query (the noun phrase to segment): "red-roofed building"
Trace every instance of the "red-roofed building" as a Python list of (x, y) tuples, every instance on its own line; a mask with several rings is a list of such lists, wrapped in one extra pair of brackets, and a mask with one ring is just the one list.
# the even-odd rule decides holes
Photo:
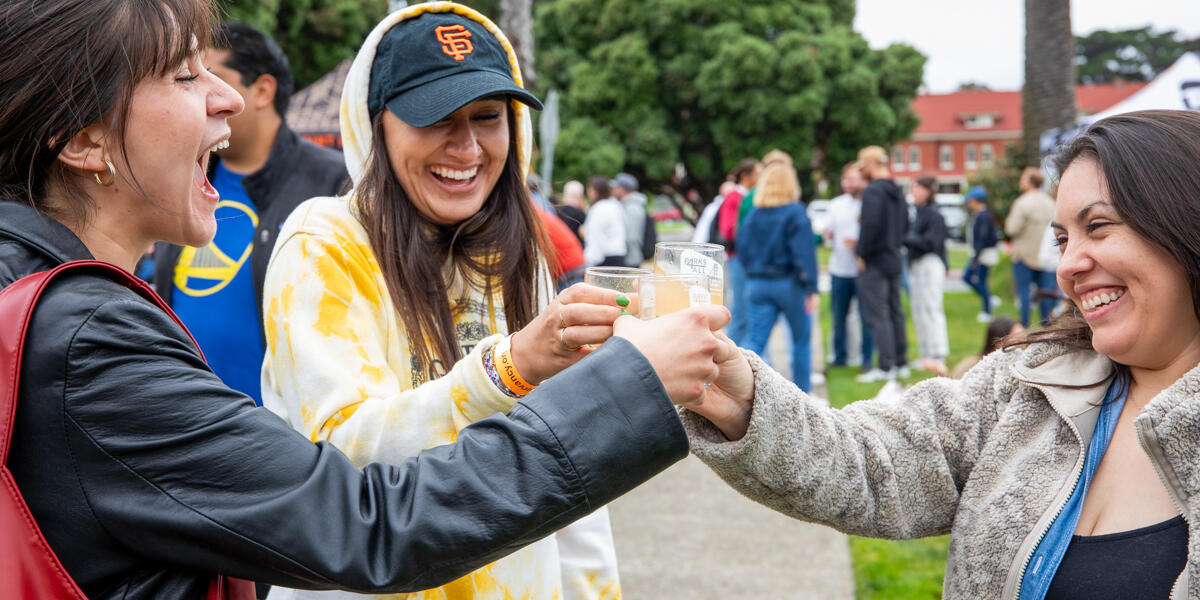
[[(910, 139), (896, 143), (892, 148), (892, 169), (896, 182), (906, 188), (915, 177), (930, 175), (938, 179), (940, 191), (951, 192), (961, 191), (966, 187), (968, 173), (1001, 164), (1008, 145), (1019, 143), (1022, 130), (1021, 91), (967, 90), (953, 93), (921, 95), (914, 99), (912, 107), (922, 121)], [(1076, 104), (1081, 115), (1097, 113), (1114, 105), (1146, 86), (1144, 82), (1111, 84), (1079, 85), (1076, 89)]]

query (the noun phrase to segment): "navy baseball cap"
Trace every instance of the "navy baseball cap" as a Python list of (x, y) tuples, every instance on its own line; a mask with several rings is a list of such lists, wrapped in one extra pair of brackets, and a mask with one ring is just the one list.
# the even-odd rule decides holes
[(410, 126), (426, 127), (438, 122), (472, 101), (491, 96), (509, 96), (540, 111), (542, 104), (536, 97), (515, 83), (506, 51), (496, 37), (481, 23), (455, 13), (426, 13), (396, 24), (384, 35), (377, 47), (369, 82), (368, 109), (372, 118), (385, 108)]

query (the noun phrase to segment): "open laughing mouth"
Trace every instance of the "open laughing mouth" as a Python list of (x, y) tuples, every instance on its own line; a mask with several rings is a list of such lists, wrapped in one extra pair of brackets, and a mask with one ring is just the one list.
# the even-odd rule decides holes
[(1085, 315), (1095, 314), (1105, 308), (1110, 306), (1124, 296), (1126, 292), (1126, 288), (1118, 288), (1098, 293), (1091, 293), (1086, 297), (1081, 297), (1080, 306)]
[(450, 186), (460, 186), (465, 187), (471, 185), (476, 179), (480, 168), (476, 166), (466, 169), (452, 169), (444, 167), (431, 167), (429, 170), (436, 180), (445, 185)]

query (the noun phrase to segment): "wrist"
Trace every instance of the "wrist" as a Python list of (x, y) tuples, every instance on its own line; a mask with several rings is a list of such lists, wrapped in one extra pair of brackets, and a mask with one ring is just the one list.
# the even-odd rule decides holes
[(535, 367), (536, 361), (529, 356), (527, 344), (523, 343), (526, 337), (522, 335), (522, 331), (516, 331), (500, 341), (509, 345), (514, 367), (521, 377), (532, 386), (536, 386), (548, 378)]
[(529, 382), (521, 373), (514, 360), (511, 348), (512, 335), (501, 339), (490, 351), (485, 352), (485, 357), (490, 357), (490, 361), (485, 359), (485, 369), (492, 368), (495, 374), (489, 371), (489, 375), (501, 390), (508, 395), (515, 397), (522, 397), (531, 392), (538, 384)]

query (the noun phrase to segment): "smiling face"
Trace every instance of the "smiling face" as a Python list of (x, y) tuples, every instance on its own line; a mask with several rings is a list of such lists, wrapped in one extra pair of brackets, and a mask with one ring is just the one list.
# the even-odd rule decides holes
[(423, 216), (440, 225), (453, 225), (471, 217), (479, 211), (497, 183), (504, 168), (510, 143), (508, 102), (496, 99), (486, 99), (470, 103), (434, 125), (422, 128), (412, 127), (387, 110), (383, 111), (383, 127), (391, 168), (413, 205)]
[(1113, 204), (1097, 161), (1081, 157), (1063, 172), (1052, 226), (1062, 254), (1057, 272), (1059, 286), (1081, 310), (1092, 332), (1092, 345), (1096, 351), (1128, 366), (1150, 369), (1164, 369), (1192, 350), (1200, 336), (1200, 321), (1196, 318), (1184, 268), (1168, 252), (1139, 235), (1121, 218)]
[[(110, 147), (107, 152), (118, 174), (118, 182), (110, 190), (111, 196), (102, 201), (119, 208), (129, 232), (151, 242), (161, 240), (183, 245), (202, 246), (210, 242), (216, 231), (214, 213), (219, 196), (206, 177), (210, 151), (226, 142), (230, 133), (225, 119), (242, 111), (242, 99), (235, 91), (203, 66), (198, 53), (194, 53), (182, 64), (161, 76), (151, 76), (137, 85), (131, 99), (123, 142), (124, 151)], [(135, 179), (141, 190), (131, 182)]]

